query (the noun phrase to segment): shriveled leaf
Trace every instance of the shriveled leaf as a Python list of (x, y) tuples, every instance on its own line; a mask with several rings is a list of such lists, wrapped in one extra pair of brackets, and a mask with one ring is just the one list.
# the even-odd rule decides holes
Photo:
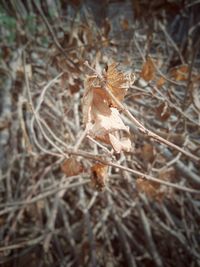
[[(86, 78), (85, 85), (85, 91), (83, 97), (83, 120), (86, 125), (87, 130), (89, 135), (94, 138), (106, 143), (112, 145), (113, 149), (118, 153), (122, 151), (130, 151), (131, 147), (131, 143), (128, 138), (120, 140), (117, 136), (116, 132), (121, 131), (129, 133), (129, 128), (125, 125), (120, 116), (118, 109), (114, 106), (114, 102), (104, 88), (104, 84), (120, 101), (124, 98), (125, 90), (125, 76), (121, 73), (116, 70), (116, 64), (111, 64), (108, 68), (103, 81), (100, 81), (97, 76), (90, 76)], [(110, 138), (110, 133), (112, 135)]]
[(119, 115), (119, 111), (115, 108), (110, 108), (111, 113), (109, 114), (111, 115), (103, 115), (99, 112), (96, 116), (95, 123), (90, 125), (89, 130), (89, 134), (94, 137), (98, 139), (107, 143), (110, 143), (115, 151), (115, 152), (119, 153), (123, 150), (126, 151), (130, 151), (131, 147), (131, 142), (128, 138), (124, 140), (120, 140), (112, 134), (110, 133), (114, 133), (120, 130), (122, 130), (128, 133), (129, 133), (129, 127), (125, 126), (122, 120)]
[(155, 155), (154, 148), (152, 144), (146, 143), (145, 143), (142, 148), (142, 156), (145, 162), (148, 163), (152, 163), (154, 161)]
[(79, 91), (80, 89), (80, 79), (75, 77), (69, 77), (68, 81), (69, 85), (69, 89), (71, 93), (72, 94), (73, 94)]
[(140, 72), (140, 77), (144, 79), (146, 81), (150, 81), (154, 79), (155, 75), (155, 67), (152, 59), (150, 58), (152, 57), (148, 57), (144, 65), (143, 65), (141, 73)]
[(109, 116), (111, 113), (109, 105), (109, 98), (106, 92), (100, 88), (93, 88), (93, 99), (92, 108), (93, 116), (95, 119), (96, 115), (101, 114), (105, 116)]
[(159, 174), (159, 178), (162, 180), (166, 181), (170, 181), (170, 182), (174, 181), (176, 174), (176, 172), (174, 168), (172, 167), (165, 169), (160, 172)]
[(142, 178), (138, 178), (136, 181), (136, 187), (139, 192), (144, 193), (145, 193), (148, 198), (154, 200), (161, 202), (164, 198), (169, 196), (169, 191), (167, 187), (159, 184), (152, 181), (149, 181)]
[(80, 174), (83, 170), (83, 168), (82, 164), (78, 161), (77, 160), (76, 158), (72, 157), (67, 159), (66, 159), (61, 166), (61, 169), (63, 173), (67, 176), (72, 176)]
[(148, 196), (147, 197), (155, 199), (158, 196), (159, 192), (159, 184), (151, 181), (146, 180), (142, 178), (138, 178), (136, 181), (136, 187), (139, 192), (144, 193)]
[(110, 115), (111, 112), (109, 106), (109, 100), (106, 92), (104, 91), (99, 87), (90, 87), (86, 92), (83, 97), (83, 119), (84, 123), (87, 123), (94, 122), (98, 114), (101, 114), (105, 116), (108, 115)]
[(170, 116), (171, 115), (169, 110), (167, 102), (163, 102), (165, 103), (161, 103), (156, 109), (157, 116), (163, 121), (167, 120)]
[(165, 77), (160, 76), (162, 77), (158, 78), (156, 82), (157, 88), (161, 88), (165, 83), (167, 81), (163, 78)]
[(188, 79), (189, 69), (188, 65), (181, 65), (179, 66), (172, 69), (171, 69), (170, 73), (171, 71), (171, 76), (177, 81), (186, 81)]
[(129, 138), (125, 138), (119, 139), (115, 136), (113, 134), (109, 134), (109, 136), (110, 142), (112, 146), (116, 153), (120, 153), (122, 151), (130, 152), (132, 147), (131, 144), (131, 142)]
[(93, 123), (91, 130), (90, 128), (90, 133), (95, 136), (104, 135), (107, 133), (110, 133), (119, 130), (123, 130), (127, 132), (129, 132), (129, 128), (124, 124), (120, 116), (119, 111), (115, 108), (110, 108), (110, 114), (104, 114), (100, 113), (100, 112), (96, 114), (96, 118), (94, 124)]
[[(171, 197), (173, 192), (173, 189), (165, 185), (161, 184), (151, 181), (147, 180), (143, 178), (138, 178), (136, 181), (136, 186), (138, 191), (141, 192), (145, 193), (149, 198), (154, 199), (158, 201), (163, 201), (161, 200), (165, 197)], [(159, 174), (159, 179), (165, 181), (173, 181), (175, 177), (175, 171), (173, 167), (162, 170)]]
[[(123, 100), (127, 90), (127, 79), (125, 74), (117, 70), (117, 63), (112, 63), (114, 64), (109, 65), (105, 75), (106, 83), (106, 85), (116, 98), (120, 101), (122, 101)], [(115, 106), (115, 103), (113, 103), (113, 106)], [(113, 102), (112, 99), (111, 102)]]
[(103, 164), (97, 163), (98, 164), (94, 164), (91, 169), (92, 173), (92, 178), (91, 176), (93, 186), (99, 191), (101, 191), (105, 188), (107, 180), (108, 175), (107, 174), (108, 170), (108, 166)]

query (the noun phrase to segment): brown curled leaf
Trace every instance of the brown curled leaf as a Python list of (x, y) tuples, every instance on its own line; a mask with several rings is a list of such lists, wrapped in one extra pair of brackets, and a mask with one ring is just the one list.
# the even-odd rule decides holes
[(67, 159), (66, 159), (61, 166), (61, 169), (64, 174), (69, 177), (72, 176), (74, 176), (80, 174), (82, 171), (83, 173), (83, 166), (79, 161), (78, 162), (76, 158), (72, 157), (71, 157)]
[(142, 68), (142, 70), (140, 76), (142, 78), (146, 81), (150, 81), (154, 79), (155, 75), (155, 70), (156, 70), (152, 59), (150, 58), (152, 57), (148, 57), (145, 63)]
[(103, 191), (106, 185), (108, 176), (107, 171), (108, 173), (108, 166), (103, 164), (97, 163), (98, 164), (94, 164), (91, 169), (92, 173), (92, 178), (91, 176), (92, 184), (98, 191)]
[[(126, 75), (123, 73), (117, 70), (117, 63), (112, 63), (114, 64), (109, 65), (105, 75), (106, 83), (106, 85), (108, 88), (119, 101), (122, 101), (124, 98), (126, 94), (127, 90), (127, 82)], [(114, 104), (112, 100), (111, 101), (114, 107), (115, 106), (115, 102)]]

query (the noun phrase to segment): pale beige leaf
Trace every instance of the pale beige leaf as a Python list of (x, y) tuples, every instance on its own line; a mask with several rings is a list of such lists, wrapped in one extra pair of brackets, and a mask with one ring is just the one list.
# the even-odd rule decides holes
[(116, 153), (120, 153), (122, 151), (130, 152), (132, 147), (131, 144), (131, 143), (130, 139), (126, 138), (119, 139), (115, 136), (113, 134), (109, 134), (109, 138), (112, 146)]
[(90, 130), (90, 134), (97, 137), (100, 136), (119, 130), (123, 130), (127, 132), (129, 132), (129, 128), (126, 126), (125, 125), (120, 117), (119, 111), (115, 108), (110, 108), (110, 112), (111, 111), (109, 115), (104, 115), (100, 113), (97, 113), (96, 115), (96, 119)]
[(130, 152), (132, 150), (132, 146), (131, 141), (129, 138), (123, 138), (125, 137), (121, 138), (120, 143), (121, 141), (122, 149), (123, 151)]

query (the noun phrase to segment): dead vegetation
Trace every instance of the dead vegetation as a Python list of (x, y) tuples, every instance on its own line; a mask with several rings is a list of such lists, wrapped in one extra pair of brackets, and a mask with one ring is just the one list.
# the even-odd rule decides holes
[[(2, 0), (1, 13), (1, 63), (0, 68), (1, 78), (0, 161), (1, 165), (0, 182), (0, 262), (2, 266), (107, 266), (158, 266), (200, 266), (200, 169), (200, 147), (199, 34), (199, 26), (195, 9), (199, 8), (199, 2), (193, 4), (180, 1), (159, 1), (160, 5), (155, 0), (150, 4), (145, 1), (113, 1), (102, 4), (101, 11), (98, 3), (90, 9), (92, 4), (75, 1), (65, 4), (65, 1), (15, 1), (10, 4)], [(182, 14), (190, 21), (187, 26), (181, 19)], [(106, 12), (106, 19), (100, 17), (97, 12)], [(187, 34), (182, 32), (183, 26)], [(177, 31), (176, 37), (172, 31)]]

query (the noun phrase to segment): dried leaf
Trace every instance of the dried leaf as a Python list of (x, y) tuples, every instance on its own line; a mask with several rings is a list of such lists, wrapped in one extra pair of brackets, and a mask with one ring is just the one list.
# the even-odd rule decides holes
[(106, 134), (111, 133), (118, 130), (122, 130), (128, 133), (129, 133), (129, 128), (126, 126), (125, 125), (120, 117), (119, 111), (115, 108), (109, 108), (110, 114), (100, 113), (96, 108), (96, 117), (95, 121), (90, 130), (90, 133), (95, 136), (101, 136)]
[(170, 116), (172, 114), (170, 114), (167, 102), (163, 102), (165, 103), (161, 103), (156, 109), (157, 117), (158, 115), (159, 119), (163, 120), (163, 121), (167, 120)]
[[(123, 150), (126, 151), (130, 151), (131, 147), (131, 142), (128, 138), (124, 138), (120, 139), (116, 133), (120, 131), (124, 132), (129, 133), (129, 129), (123, 122), (121, 118), (118, 109), (114, 105), (112, 100), (108, 94), (104, 89), (101, 82), (96, 75), (87, 77), (85, 84), (85, 91), (83, 97), (83, 120), (86, 125), (87, 130), (89, 135), (96, 139), (100, 140), (108, 144), (112, 145), (115, 152), (119, 153)], [(121, 73), (116, 70), (116, 63), (109, 66), (104, 78), (106, 85), (119, 100), (123, 100), (126, 91), (124, 74)]]
[(155, 73), (155, 67), (152, 59), (150, 58), (152, 57), (148, 57), (144, 65), (143, 66), (140, 76), (141, 77), (146, 81), (150, 81), (154, 79)]
[(120, 153), (122, 151), (130, 152), (132, 147), (131, 142), (129, 138), (125, 138), (119, 139), (112, 134), (109, 134), (109, 139), (112, 145), (112, 146), (116, 153)]
[(109, 108), (109, 99), (107, 94), (104, 90), (99, 87), (94, 87), (92, 83), (93, 79), (92, 80), (90, 76), (86, 81), (85, 84), (85, 92), (83, 98), (83, 119), (84, 123), (89, 123), (95, 121), (97, 114), (98, 113), (106, 115), (109, 115), (111, 112)]
[(146, 143), (145, 143), (142, 148), (142, 154), (144, 161), (148, 163), (152, 163), (153, 162), (155, 157), (154, 148), (152, 144)]
[[(147, 196), (147, 197), (160, 201), (165, 197), (170, 196), (171, 198), (173, 191), (173, 189), (162, 184), (157, 183), (152, 181), (147, 180), (143, 178), (138, 178), (136, 181), (136, 186), (139, 192), (142, 192), (146, 194)], [(169, 181), (170, 181), (174, 180), (175, 176), (175, 171), (173, 167), (171, 167), (160, 172), (159, 175), (160, 180)]]
[(162, 201), (164, 197), (168, 196), (169, 192), (167, 187), (155, 182), (146, 180), (142, 178), (138, 178), (136, 181), (136, 186), (139, 192), (145, 193), (148, 198), (158, 201)]
[(128, 133), (129, 133), (129, 127), (125, 126), (119, 115), (119, 111), (115, 108), (110, 108), (111, 113), (108, 115), (104, 115), (100, 113), (96, 114), (96, 116), (95, 123), (90, 125), (89, 129), (89, 134), (93, 137), (111, 144), (116, 153), (120, 153), (122, 150), (126, 151), (130, 151), (131, 147), (131, 142), (127, 140), (121, 140), (112, 134), (117, 131), (122, 130)]
[(61, 169), (63, 173), (65, 173), (66, 177), (67, 175), (68, 177), (77, 175), (83, 171), (83, 167), (82, 164), (73, 157), (66, 159), (61, 166)]
[(107, 180), (107, 178), (108, 166), (103, 164), (98, 163), (94, 165), (93, 165), (91, 169), (92, 173), (92, 178), (91, 176), (93, 186), (99, 191), (101, 191), (105, 188)]
[(165, 83), (166, 82), (165, 78), (161, 76), (162, 77), (158, 78), (156, 82), (157, 88), (161, 88)]
[(136, 186), (138, 191), (146, 194), (148, 198), (154, 198), (152, 199), (156, 198), (159, 192), (159, 184), (151, 181), (146, 180), (142, 178), (138, 178), (136, 181)]
[(174, 181), (176, 172), (174, 168), (172, 167), (165, 169), (160, 172), (159, 174), (159, 178), (162, 180), (166, 181), (170, 181), (170, 182)]
[[(106, 83), (106, 85), (116, 98), (120, 101), (122, 101), (123, 100), (128, 88), (127, 79), (126, 75), (121, 72), (120, 73), (117, 69), (117, 65), (118, 64), (114, 63), (110, 65), (109, 65), (105, 75)], [(115, 104), (111, 99), (111, 101), (114, 107), (115, 105)]]
[(188, 65), (181, 65), (172, 69), (171, 70), (170, 72), (172, 77), (177, 81), (184, 81), (188, 80), (188, 77), (189, 69)]
[(68, 86), (71, 93), (72, 94), (73, 94), (79, 91), (80, 90), (80, 86), (81, 82), (79, 78), (74, 75), (73, 76), (71, 75), (68, 79), (69, 86)]

